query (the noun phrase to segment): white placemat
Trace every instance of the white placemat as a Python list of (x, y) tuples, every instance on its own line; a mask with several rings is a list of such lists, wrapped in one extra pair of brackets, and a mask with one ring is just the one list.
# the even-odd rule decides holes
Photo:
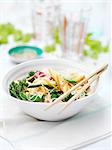
[(4, 99), (5, 104), (4, 107), (4, 129), (3, 136), (5, 137), (12, 142), (17, 150), (48, 150), (60, 150), (77, 148), (82, 147), (85, 145), (87, 145), (103, 138), (110, 135), (111, 129), (111, 108), (109, 103), (105, 104), (105, 99), (104, 99), (97, 95), (97, 99), (92, 103), (87, 106), (82, 112), (71, 118), (67, 120), (59, 122), (50, 122), (40, 121), (26, 115), (19, 110), (14, 104), (10, 102), (6, 99)]

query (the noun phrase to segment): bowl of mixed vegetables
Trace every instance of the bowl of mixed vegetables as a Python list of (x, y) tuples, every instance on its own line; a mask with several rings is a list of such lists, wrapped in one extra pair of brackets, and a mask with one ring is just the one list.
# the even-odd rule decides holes
[(77, 99), (74, 99), (74, 101), (64, 112), (59, 114), (59, 112), (69, 100), (75, 93), (76, 91), (77, 93), (81, 90), (81, 86), (79, 87), (74, 91), (73, 91), (67, 96), (58, 103), (51, 108), (47, 110), (45, 109), (50, 105), (58, 98), (69, 90), (74, 86), (84, 79), (86, 78), (87, 74), (89, 71), (84, 66), (77, 64), (79, 63), (74, 63), (70, 61), (58, 59), (53, 60), (51, 59), (43, 59), (41, 60), (34, 60), (24, 63), (18, 65), (9, 71), (4, 78), (3, 85), (4, 88), (6, 93), (9, 97), (11, 101), (15, 102), (25, 113), (38, 119), (50, 121), (56, 121), (65, 119), (70, 117), (78, 113), (82, 108), (83, 110), (84, 106), (94, 99), (95, 93), (94, 91), (92, 94), (93, 89), (95, 89), (96, 82), (93, 86), (89, 87), (86, 91), (82, 92)]

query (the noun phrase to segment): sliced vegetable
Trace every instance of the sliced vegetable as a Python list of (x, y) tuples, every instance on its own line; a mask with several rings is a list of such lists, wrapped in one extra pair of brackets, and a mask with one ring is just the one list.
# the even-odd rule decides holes
[(35, 95), (31, 97), (33, 98), (29, 99), (34, 102), (44, 102), (44, 95), (43, 94), (41, 95)]
[(28, 88), (33, 88), (37, 87), (44, 86), (48, 88), (50, 88), (54, 86), (50, 86), (45, 84), (34, 84), (36, 85), (32, 84), (34, 85), (29, 85)]
[(74, 84), (74, 83), (78, 83), (74, 80), (64, 79), (67, 81)]

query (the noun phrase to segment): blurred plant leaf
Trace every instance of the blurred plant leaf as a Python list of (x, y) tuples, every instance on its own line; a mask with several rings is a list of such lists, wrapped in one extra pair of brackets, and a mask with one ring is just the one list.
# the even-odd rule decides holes
[(53, 39), (56, 44), (60, 44), (61, 43), (59, 35), (59, 27), (55, 27), (53, 33)]
[(108, 44), (105, 46), (104, 47), (100, 40), (93, 39), (92, 36), (93, 34), (92, 33), (88, 33), (85, 38), (85, 39), (84, 43), (87, 48), (88, 49), (84, 49), (83, 51), (83, 55), (86, 56), (90, 57), (94, 59), (97, 59), (101, 53), (106, 52), (110, 51), (109, 50), (109, 45)]
[(56, 50), (56, 44), (54, 43), (52, 44), (47, 45), (43, 48), (44, 50), (44, 51), (48, 52), (52, 52)]
[(8, 42), (8, 37), (6, 36), (1, 36), (0, 40), (0, 44), (7, 44)]
[(28, 33), (24, 35), (23, 34), (22, 41), (22, 42), (26, 43), (26, 42), (30, 41), (33, 36), (32, 34)]
[(21, 41), (23, 37), (23, 35), (22, 31), (17, 29), (17, 31), (16, 29), (13, 36), (14, 40), (15, 41)]
[(22, 31), (23, 30), (17, 29), (14, 27), (15, 26), (10, 23), (5, 23), (3, 24), (4, 23), (0, 24), (0, 44), (7, 44), (8, 43), (8, 39), (10, 35), (13, 36), (14, 41), (18, 42), (16, 41), (25, 42), (23, 43), (30, 41), (32, 37), (33, 36), (29, 33), (24, 34)]

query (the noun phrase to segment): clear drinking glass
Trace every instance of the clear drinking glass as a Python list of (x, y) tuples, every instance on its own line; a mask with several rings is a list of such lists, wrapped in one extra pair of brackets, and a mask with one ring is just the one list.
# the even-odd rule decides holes
[(38, 40), (43, 41), (47, 43), (48, 41), (52, 41), (52, 37), (54, 28), (58, 25), (59, 22), (58, 21), (59, 19), (60, 7), (57, 1), (55, 0), (33, 0), (32, 3), (32, 19), (33, 27), (34, 37)]
[(80, 9), (76, 11), (75, 12), (75, 8), (73, 11), (62, 12), (60, 18), (60, 37), (61, 43), (62, 57), (75, 57), (75, 58), (79, 56), (80, 56), (81, 52), (83, 48), (84, 42), (84, 38), (86, 34), (87, 30), (89, 15), (90, 9)]

